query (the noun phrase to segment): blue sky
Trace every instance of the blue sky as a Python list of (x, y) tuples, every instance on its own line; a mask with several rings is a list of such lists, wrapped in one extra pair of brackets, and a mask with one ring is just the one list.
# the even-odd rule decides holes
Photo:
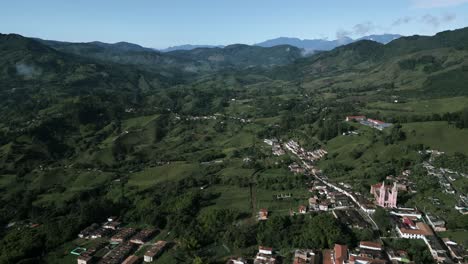
[(459, 28), (468, 26), (468, 0), (280, 0), (125, 0), (13, 0), (0, 0), (0, 33), (16, 33), (31, 37), (78, 42), (98, 41), (109, 42), (127, 41), (149, 47), (160, 48), (184, 44), (222, 44), (242, 43), (251, 44), (282, 36), (305, 38), (322, 38), (335, 39), (342, 36), (358, 37), (371, 34), (390, 33), (431, 35), (442, 30)]

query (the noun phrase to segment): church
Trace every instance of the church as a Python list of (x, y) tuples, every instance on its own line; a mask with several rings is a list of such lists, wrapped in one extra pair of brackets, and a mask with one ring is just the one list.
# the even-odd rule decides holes
[(393, 187), (390, 185), (385, 186), (385, 182), (383, 182), (371, 186), (371, 191), (370, 191), (374, 196), (376, 205), (386, 208), (396, 208), (397, 206), (397, 200), (398, 190), (396, 182), (395, 184), (394, 182)]

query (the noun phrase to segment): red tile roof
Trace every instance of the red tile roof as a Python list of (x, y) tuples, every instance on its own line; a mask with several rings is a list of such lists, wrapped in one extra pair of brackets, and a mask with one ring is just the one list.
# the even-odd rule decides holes
[(382, 248), (382, 244), (378, 242), (366, 241), (361, 241), (360, 243), (360, 247), (362, 246), (367, 247), (378, 248)]
[(385, 122), (379, 120), (371, 119), (366, 119), (370, 122), (372, 122), (378, 124), (385, 124)]
[(323, 264), (333, 264), (332, 259), (332, 254), (331, 250), (323, 250)]
[(345, 245), (335, 244), (334, 249), (335, 259), (337, 264), (341, 264), (344, 263), (345, 259), (346, 261), (348, 257), (347, 250), (347, 246)]

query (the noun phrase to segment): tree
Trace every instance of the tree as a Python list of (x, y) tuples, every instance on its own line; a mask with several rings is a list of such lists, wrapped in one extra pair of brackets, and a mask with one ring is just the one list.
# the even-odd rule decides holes
[(378, 226), (379, 228), (384, 234), (390, 230), (391, 230), (392, 226), (391, 222), (390, 221), (390, 216), (388, 212), (384, 209), (378, 206), (375, 212), (372, 217)]

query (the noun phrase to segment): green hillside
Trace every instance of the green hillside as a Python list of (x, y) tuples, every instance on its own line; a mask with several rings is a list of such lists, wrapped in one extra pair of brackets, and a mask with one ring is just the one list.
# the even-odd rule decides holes
[[(466, 217), (454, 209), (457, 199), (443, 191), (436, 180), (427, 178), (420, 165), (427, 157), (417, 151), (434, 149), (446, 152), (443, 165), (465, 169), (468, 137), (468, 40), (468, 28), (440, 33), (432, 37), (404, 37), (385, 45), (370, 41), (361, 41), (303, 58), (300, 50), (289, 46), (265, 48), (242, 45), (161, 53), (129, 43), (73, 43), (37, 40), (17, 35), (0, 35), (0, 148), (0, 225), (16, 223), (14, 228), (0, 230), (0, 256), (0, 263), (66, 263), (77, 262), (67, 252), (76, 246), (88, 244), (76, 238), (79, 231), (94, 222), (102, 222), (108, 215), (119, 215), (124, 223), (136, 227), (153, 227), (161, 230), (157, 238), (173, 240), (176, 245), (163, 255), (161, 259), (186, 259), (188, 264), (198, 256), (207, 263), (225, 263), (230, 254), (252, 256), (257, 244), (266, 244), (278, 248), (281, 255), (289, 257), (293, 248), (330, 248), (336, 242), (354, 246), (365, 237), (362, 233), (344, 226), (329, 213), (290, 217), (290, 212), (308, 203), (310, 177), (290, 172), (288, 166), (298, 159), (292, 155), (273, 156), (271, 147), (262, 142), (265, 138), (294, 139), (307, 149), (324, 148), (330, 153), (317, 164), (332, 181), (347, 183), (366, 196), (371, 185), (409, 169), (415, 172), (411, 179), (419, 186), (418, 193), (404, 195), (400, 203), (405, 206), (423, 205), (444, 218), (450, 230), (467, 230)], [(390, 122), (394, 125), (381, 131), (353, 122), (344, 122), (345, 116), (359, 114)], [(259, 223), (255, 218), (259, 208), (269, 208), (271, 220)], [(467, 190), (467, 182), (459, 178), (454, 183), (456, 190)], [(429, 196), (439, 198), (442, 204), (438, 208), (428, 200)], [(276, 199), (281, 194), (292, 194), (291, 199)], [(380, 236), (377, 231), (368, 235), (370, 239)]]

